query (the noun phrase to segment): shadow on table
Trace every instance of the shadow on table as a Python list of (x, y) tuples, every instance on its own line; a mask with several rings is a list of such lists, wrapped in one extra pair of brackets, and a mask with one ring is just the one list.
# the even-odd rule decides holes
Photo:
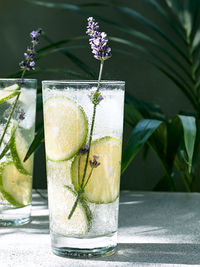
[(16, 233), (24, 233), (28, 235), (29, 234), (49, 234), (49, 216), (45, 215), (41, 215), (39, 216), (31, 216), (31, 222), (25, 225), (17, 226), (16, 227), (12, 226), (4, 227), (0, 227), (0, 236)]
[(140, 244), (120, 243), (118, 246), (118, 250), (116, 254), (112, 256), (103, 258), (102, 257), (101, 261), (122, 262), (143, 263), (151, 263), (159, 264), (157, 263), (166, 264), (189, 264), (191, 265), (200, 263), (200, 244), (164, 244), (158, 243), (148, 244), (144, 243)]

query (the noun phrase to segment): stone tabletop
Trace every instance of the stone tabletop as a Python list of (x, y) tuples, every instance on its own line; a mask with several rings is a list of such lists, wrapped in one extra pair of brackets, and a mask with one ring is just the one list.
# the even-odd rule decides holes
[(49, 231), (49, 224), (47, 204), (47, 200), (43, 198), (35, 191), (33, 195), (32, 221), (28, 225), (12, 228), (0, 228), (0, 267), (35, 267), (39, 266), (44, 267), (60, 267), (68, 266), (72, 267), (85, 266), (102, 266), (156, 266), (200, 266), (200, 194), (196, 193), (168, 193), (146, 192), (128, 192), (123, 191), (121, 194), (119, 219), (118, 251), (115, 255), (108, 257), (100, 258), (93, 260), (77, 260), (59, 257), (55, 255), (51, 252)]

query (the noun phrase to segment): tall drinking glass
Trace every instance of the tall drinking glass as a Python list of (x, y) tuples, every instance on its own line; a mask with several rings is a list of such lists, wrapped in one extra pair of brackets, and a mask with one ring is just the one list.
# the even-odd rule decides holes
[(30, 221), (31, 207), (32, 185), (33, 159), (32, 155), (28, 160), (24, 162), (24, 158), (29, 147), (34, 137), (35, 127), (36, 99), (37, 80), (33, 79), (24, 79), (23, 84), (20, 83), (21, 79), (0, 79), (0, 226), (6, 226), (19, 225), (27, 223)]
[[(45, 134), (45, 143), (47, 167), (49, 208), (50, 218), (50, 227), (52, 250), (56, 255), (83, 258), (112, 254), (116, 251), (117, 239), (119, 196), (123, 123), (124, 97), (124, 91), (125, 83), (122, 81), (101, 81), (98, 93), (93, 94), (97, 87), (97, 81), (43, 81), (43, 103)], [(96, 100), (90, 97), (96, 94)]]

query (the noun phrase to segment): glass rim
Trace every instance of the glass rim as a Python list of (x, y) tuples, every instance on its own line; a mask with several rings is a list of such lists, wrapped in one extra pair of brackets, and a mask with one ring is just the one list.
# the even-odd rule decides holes
[[(0, 81), (21, 81), (21, 78), (0, 78)], [(37, 79), (27, 78), (23, 78), (23, 80), (28, 81), (37, 81)]]
[[(43, 84), (55, 85), (62, 84), (72, 84), (76, 85), (77, 84), (98, 84), (98, 80), (43, 80), (42, 83)], [(125, 81), (111, 80), (103, 80), (99, 83), (101, 84), (105, 84), (120, 85), (125, 85)]]

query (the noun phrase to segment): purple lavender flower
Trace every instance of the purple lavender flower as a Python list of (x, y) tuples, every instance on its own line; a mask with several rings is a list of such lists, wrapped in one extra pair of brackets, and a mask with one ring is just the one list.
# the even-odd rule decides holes
[(100, 157), (99, 156), (93, 155), (93, 162), (92, 160), (88, 161), (90, 162), (90, 166), (93, 168), (97, 168), (100, 164), (101, 163), (96, 160)]
[(24, 55), (25, 59), (29, 61), (34, 60), (35, 56), (35, 55), (32, 51), (28, 53), (24, 53)]
[(80, 149), (80, 153), (83, 155), (84, 155), (88, 152), (89, 148), (89, 145), (85, 144), (87, 145), (84, 145), (84, 147)]
[(25, 113), (23, 109), (20, 109), (19, 119), (22, 120), (26, 119), (25, 118)]
[[(25, 60), (19, 63), (20, 68), (25, 72), (26, 70), (30, 71), (35, 69), (35, 54), (36, 54), (35, 50), (35, 46), (39, 44), (39, 36), (41, 35), (42, 31), (42, 29), (38, 29), (37, 31), (32, 31), (30, 34), (32, 44), (29, 46), (27, 48), (26, 52), (24, 54)], [(22, 78), (23, 80), (23, 77)]]
[(38, 31), (33, 31), (30, 33), (30, 37), (33, 38), (37, 38), (38, 36)]
[[(26, 51), (28, 52), (26, 53), (33, 53), (34, 49), (33, 45), (29, 46), (28, 46)], [(34, 53), (35, 53), (35, 52), (34, 51)]]
[(92, 37), (99, 28), (98, 22), (95, 22), (93, 18), (94, 17), (90, 17), (86, 20), (88, 20), (88, 24), (86, 34), (87, 34)]
[(95, 58), (99, 60), (106, 60), (112, 56), (111, 53), (111, 48), (106, 44), (108, 43), (107, 34), (104, 32), (100, 32), (98, 31), (99, 27), (98, 23), (92, 18), (94, 17), (89, 17), (88, 20), (88, 24), (86, 33), (91, 37), (89, 40), (90, 46), (91, 44), (92, 53), (93, 53)]

